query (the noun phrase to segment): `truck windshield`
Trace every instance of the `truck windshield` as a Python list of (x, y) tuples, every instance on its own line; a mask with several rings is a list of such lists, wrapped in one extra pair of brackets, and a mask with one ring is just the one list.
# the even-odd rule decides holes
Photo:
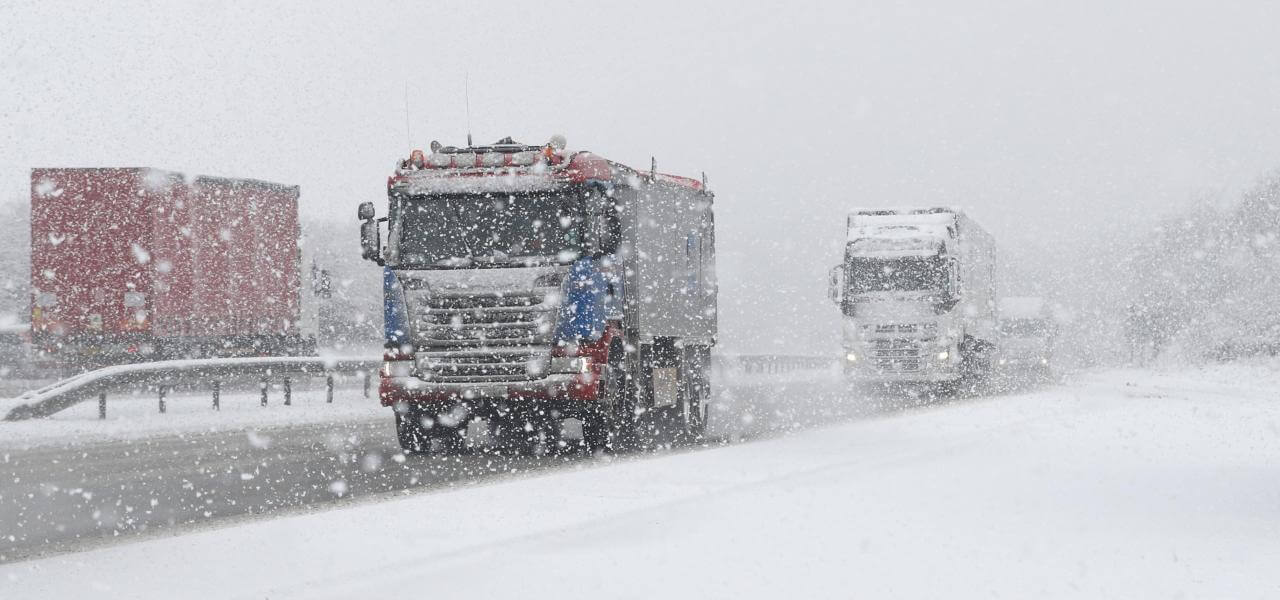
[(886, 291), (944, 291), (948, 282), (947, 263), (941, 256), (926, 257), (877, 258), (855, 257), (850, 258), (848, 263), (849, 273), (848, 282), (850, 294)]
[(573, 262), (582, 252), (583, 198), (571, 191), (515, 194), (495, 193), (404, 197), (398, 217), (397, 265), (428, 268), (456, 268), (523, 265)]

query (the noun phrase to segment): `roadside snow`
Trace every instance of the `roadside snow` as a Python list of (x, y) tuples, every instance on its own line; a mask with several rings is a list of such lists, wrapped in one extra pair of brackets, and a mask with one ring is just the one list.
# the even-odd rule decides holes
[[(376, 397), (364, 398), (359, 381), (352, 377), (346, 385), (335, 386), (333, 404), (327, 403), (322, 380), (299, 380), (293, 383), (291, 406), (283, 406), (283, 390), (279, 381), (273, 382), (268, 390), (268, 407), (261, 407), (259, 391), (244, 387), (223, 390), (220, 395), (220, 410), (213, 411), (211, 393), (207, 391), (173, 393), (166, 395), (166, 414), (159, 413), (156, 393), (112, 395), (108, 397), (107, 419), (99, 421), (97, 401), (85, 401), (50, 417), (20, 421), (0, 421), (0, 449), (26, 448), (55, 444), (87, 444), (115, 440), (132, 440), (165, 435), (232, 430), (237, 429), (383, 418), (390, 419), (388, 410), (380, 405)], [(20, 401), (15, 399), (0, 405), (0, 416)]]
[[(213, 411), (210, 390), (169, 393), (166, 398), (166, 414), (159, 413), (156, 391), (108, 395), (107, 419), (99, 421), (97, 401), (88, 400), (49, 417), (20, 421), (0, 421), (0, 449), (27, 448), (56, 444), (90, 444), (113, 440), (132, 440), (168, 435), (333, 422), (390, 419), (392, 414), (376, 400), (376, 379), (373, 383), (372, 398), (363, 398), (360, 377), (350, 376), (338, 380), (332, 405), (327, 403), (321, 377), (306, 377), (293, 380), (292, 405), (284, 407), (282, 381), (274, 380), (268, 391), (268, 406), (262, 408), (256, 382), (222, 390), (219, 411)], [(716, 395), (710, 429), (713, 436), (734, 437), (767, 431), (770, 418), (789, 414), (773, 394), (780, 390), (804, 390), (807, 405), (825, 402), (837, 374), (825, 371), (798, 371), (780, 374), (744, 373), (738, 369), (720, 368), (714, 372)], [(29, 399), (0, 399), (0, 417)]]
[(1234, 372), (1165, 373), (1117, 372), (1082, 377), (1060, 388), (895, 413), (755, 443), (695, 452), (597, 462), (578, 470), (452, 491), (399, 498), (0, 567), (5, 597), (76, 598), (330, 598), (420, 596), (494, 598), (526, 596), (534, 589), (564, 597), (652, 598), (757, 597), (1276, 597), (1280, 591), (1280, 407), (1272, 372), (1259, 366)]

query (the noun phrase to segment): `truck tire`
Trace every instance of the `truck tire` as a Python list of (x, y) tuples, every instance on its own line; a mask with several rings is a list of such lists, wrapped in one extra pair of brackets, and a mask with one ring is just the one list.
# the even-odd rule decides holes
[(596, 452), (593, 442), (600, 445), (598, 449), (614, 452), (628, 451), (638, 447), (638, 426), (636, 412), (636, 395), (633, 381), (629, 373), (625, 344), (618, 340), (610, 348), (607, 367), (601, 383), (603, 399), (601, 412), (584, 419), (584, 436), (589, 451)]
[(440, 454), (447, 456), (459, 456), (465, 453), (466, 449), (466, 426), (456, 427), (449, 427), (437, 425), (429, 430), (430, 437), (439, 440), (440, 444)]
[(612, 450), (610, 425), (608, 417), (601, 412), (595, 412), (584, 417), (582, 421), (583, 443), (587, 452), (593, 455)]
[(710, 348), (692, 347), (684, 353), (681, 367), (679, 372), (682, 379), (683, 397), (680, 404), (679, 423), (679, 441), (686, 443), (698, 443), (704, 438), (706, 427), (706, 412), (710, 399), (709, 364)]
[(415, 411), (411, 410), (403, 412), (395, 411), (395, 419), (398, 441), (402, 449), (408, 454), (428, 454), (431, 448), (430, 440)]

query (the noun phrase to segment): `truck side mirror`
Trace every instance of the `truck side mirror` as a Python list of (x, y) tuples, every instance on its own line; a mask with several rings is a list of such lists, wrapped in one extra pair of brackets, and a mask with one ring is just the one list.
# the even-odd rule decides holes
[(844, 275), (843, 265), (835, 265), (829, 271), (828, 294), (830, 300), (837, 305), (841, 305)]
[(593, 215), (587, 229), (586, 246), (589, 253), (596, 256), (616, 253), (620, 240), (620, 229), (617, 219), (608, 213)]
[(375, 217), (375, 210), (372, 202), (364, 202), (359, 205), (358, 215), (362, 221), (360, 228), (360, 239), (363, 259), (382, 264), (380, 227)]

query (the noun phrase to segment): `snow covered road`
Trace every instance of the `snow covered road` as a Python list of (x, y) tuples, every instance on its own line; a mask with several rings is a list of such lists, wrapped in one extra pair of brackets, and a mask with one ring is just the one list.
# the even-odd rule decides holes
[[(168, 414), (157, 414), (152, 396), (117, 398), (108, 420), (99, 420), (91, 403), (80, 404), (51, 418), (0, 423), (0, 563), (115, 543), (137, 535), (202, 527), (232, 519), (272, 514), (399, 490), (428, 489), (565, 466), (582, 457), (574, 453), (550, 457), (506, 457), (487, 454), (451, 459), (402, 456), (389, 412), (355, 390), (344, 390), (335, 404), (324, 403), (323, 390), (298, 390), (293, 407), (281, 406), (278, 395), (269, 407), (260, 407), (257, 394), (231, 393), (223, 398), (223, 411), (211, 412), (206, 395), (190, 393), (172, 396)], [(734, 439), (757, 437), (775, 425), (792, 428), (812, 423), (825, 414), (810, 410), (831, 397), (834, 382), (820, 373), (803, 376), (760, 378), (728, 374), (734, 381), (718, 387), (719, 412), (713, 434)], [(795, 398), (784, 407), (777, 400)]]
[(617, 597), (973, 597), (1276, 597), (1280, 590), (1280, 387), (1274, 371), (1242, 369), (1188, 374), (1121, 372), (1083, 376), (1061, 387), (889, 413), (776, 438), (700, 451), (574, 463), (566, 469), (484, 485), (372, 502), (0, 566), (0, 580), (9, 597), (206, 598), (337, 598), (418, 595), (489, 598), (538, 595)]

